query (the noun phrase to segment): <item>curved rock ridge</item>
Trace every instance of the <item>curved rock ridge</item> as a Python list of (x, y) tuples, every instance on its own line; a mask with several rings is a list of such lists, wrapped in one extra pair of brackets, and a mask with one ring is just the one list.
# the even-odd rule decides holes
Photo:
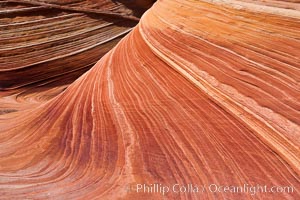
[[(265, 12), (257, 7), (266, 5), (257, 4), (242, 8), (237, 6), (231, 1), (205, 1), (183, 0), (160, 0), (144, 14), (139, 24), (95, 65), (60, 94), (40, 106), (22, 111), (0, 115), (0, 189), (1, 199), (217, 199), (299, 199), (300, 152), (299, 147), (300, 94), (299, 79), (300, 18), (289, 14), (290, 10), (268, 3), (269, 10)], [(293, 187), (293, 192), (258, 192), (254, 194), (249, 191), (237, 192), (214, 192), (209, 190), (210, 185), (245, 187), (251, 186), (282, 187)], [(186, 192), (170, 191), (164, 194), (156, 191), (149, 192), (136, 189), (138, 184), (152, 185), (159, 184), (171, 187), (177, 184), (183, 186), (194, 185), (201, 189), (197, 192)]]
[[(136, 23), (133, 19), (124, 18), (125, 14), (131, 10), (127, 9), (123, 4), (116, 4), (109, 0), (104, 1), (97, 1), (97, 6), (91, 7), (91, 1), (52, 1), (39, 3), (39, 1), (5, 1), (0, 2), (3, 7), (0, 23), (1, 45), (0, 53), (1, 57), (0, 62), (0, 86), (2, 90), (7, 90), (38, 83), (43, 83), (61, 79), (56, 77), (76, 72), (86, 70), (88, 66), (94, 65), (96, 61), (116, 44), (120, 37), (129, 32)], [(55, 2), (60, 3), (67, 2), (63, 6), (53, 7)], [(112, 9), (117, 16), (111, 17), (102, 13), (112, 13)], [(78, 4), (78, 9), (72, 4)], [(124, 11), (124, 14), (117, 14)], [(90, 8), (94, 9), (89, 12)]]
[(0, 1), (0, 108), (0, 114), (26, 109), (32, 106), (36, 106), (52, 98), (61, 92), (71, 83), (89, 69), (123, 37), (137, 24), (140, 16), (153, 1), (147, 0), (142, 4), (136, 1), (126, 2), (122, 1), (102, 0), (101, 1), (77, 0), (66, 1), (48, 0), (43, 1), (23, 0), (15, 1), (9, 0), (7, 1)]

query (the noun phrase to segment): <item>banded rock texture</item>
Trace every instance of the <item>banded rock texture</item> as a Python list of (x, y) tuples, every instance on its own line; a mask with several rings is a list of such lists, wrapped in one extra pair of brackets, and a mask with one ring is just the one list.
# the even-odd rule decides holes
[(29, 107), (36, 106), (52, 98), (61, 92), (71, 83), (90, 68), (123, 37), (136, 25), (141, 15), (149, 5), (140, 3), (136, 1), (129, 3), (122, 1), (103, 0), (101, 1), (79, 0), (57, 1), (59, 0), (37, 1), (21, 0), (19, 1), (0, 1), (0, 105), (0, 114), (26, 109)]
[[(299, 129), (300, 114), (299, 109), (299, 73), (300, 26), (299, 11), (278, 6), (279, 1), (268, 1), (261, 3), (254, 1), (222, 1), (160, 0), (144, 14), (139, 24), (90, 70), (79, 78), (60, 94), (36, 108), (0, 115), (0, 193), (2, 199), (208, 199), (299, 199), (300, 150)], [(294, 193), (259, 193), (252, 197), (249, 193), (168, 193), (165, 197), (158, 193), (144, 193), (126, 189), (138, 183), (172, 185), (177, 183), (181, 185), (191, 184), (207, 186), (211, 184), (240, 186), (244, 184), (275, 186), (294, 186)]]

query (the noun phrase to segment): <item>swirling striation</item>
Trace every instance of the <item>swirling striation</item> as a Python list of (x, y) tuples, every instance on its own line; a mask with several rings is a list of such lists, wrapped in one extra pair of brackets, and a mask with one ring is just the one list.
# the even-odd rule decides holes
[[(161, 0), (145, 13), (140, 23), (92, 68), (73, 83), (59, 95), (39, 107), (0, 116), (0, 192), (3, 199), (159, 199), (253, 199), (249, 193), (214, 193), (210, 192), (198, 193), (167, 193), (165, 197), (158, 193), (147, 193), (125, 190), (130, 186), (140, 183), (150, 184), (157, 183), (168, 185), (181, 184), (208, 185), (213, 183), (219, 185), (264, 185), (293, 186), (297, 189), (292, 193), (257, 193), (255, 199), (296, 199), (300, 197), (299, 188), (300, 160), (299, 142), (300, 99), (299, 76), (300, 18), (297, 9), (291, 11), (268, 0), (263, 6), (255, 1), (227, 1)], [(268, 8), (265, 12), (260, 6)]]
[[(138, 4), (137, 2), (131, 2), (131, 4), (109, 0), (95, 1), (79, 0), (59, 1), (55, 0), (47, 1), (29, 1), (25, 0), (15, 1), (10, 0), (8, 1), (0, 1), (0, 110), (0, 114), (3, 114), (19, 110), (24, 110), (33, 106), (35, 107), (59, 94), (71, 83), (90, 68), (124, 36), (136, 25), (142, 12), (145, 10), (147, 5)], [(10, 103), (6, 100), (9, 99)]]

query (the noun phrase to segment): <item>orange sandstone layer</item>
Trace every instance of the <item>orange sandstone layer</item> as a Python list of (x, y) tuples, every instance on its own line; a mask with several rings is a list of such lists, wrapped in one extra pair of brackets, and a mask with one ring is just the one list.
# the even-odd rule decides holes
[[(267, 13), (259, 9), (251, 10), (252, 6), (245, 8), (237, 8), (229, 1), (227, 5), (206, 1), (180, 0), (160, 0), (143, 17), (137, 27), (108, 53), (90, 70), (78, 79), (59, 95), (39, 107), (0, 116), (0, 193), (2, 199), (161, 199), (294, 199), (300, 198), (299, 190), (300, 158), (299, 144), (300, 96), (299, 89), (299, 52), (300, 20), (296, 15), (288, 16), (289, 9), (280, 8), (281, 12), (268, 12), (278, 8), (270, 5)], [(207, 191), (210, 184), (226, 186), (260, 185), (273, 186), (294, 186), (294, 192), (270, 193), (259, 192), (254, 197), (248, 192), (231, 193)], [(164, 197), (159, 191), (150, 193), (137, 191), (136, 184), (153, 184), (157, 183), (167, 186), (192, 184), (206, 187), (203, 192), (167, 192)]]
[(129, 3), (125, 1), (118, 2), (110, 0), (93, 1), (87, 0), (45, 0), (41, 1), (37, 0), (0, 1), (0, 114), (4, 114), (37, 106), (59, 94), (71, 83), (89, 69), (123, 37), (137, 24), (140, 16), (148, 6), (144, 3), (152, 4), (152, 0), (145, 0), (143, 4), (138, 1), (132, 1)]

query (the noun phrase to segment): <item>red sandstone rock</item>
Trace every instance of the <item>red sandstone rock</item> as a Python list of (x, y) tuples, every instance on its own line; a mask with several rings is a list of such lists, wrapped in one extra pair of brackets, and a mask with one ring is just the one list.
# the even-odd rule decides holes
[(123, 37), (136, 25), (141, 14), (146, 8), (138, 2), (114, 2), (110, 0), (92, 1), (84, 0), (56, 1), (58, 0), (36, 1), (21, 0), (19, 1), (0, 1), (0, 110), (0, 114), (21, 110), (36, 106), (52, 98), (63, 91), (72, 82), (89, 69)]
[[(299, 89), (299, 50), (300, 44), (299, 39), (300, 27), (298, 11), (278, 7), (269, 0), (267, 10), (260, 9), (262, 5), (252, 1), (236, 6), (238, 1), (230, 1), (226, 3), (219, 1), (163, 0), (157, 2), (143, 17), (137, 27), (123, 39), (90, 70), (73, 83), (62, 93), (39, 107), (0, 116), (0, 189), (3, 199), (119, 199), (225, 199), (299, 199), (300, 150), (299, 130)], [(212, 184), (226, 186), (260, 185), (273, 186), (291, 186), (295, 188), (293, 193), (257, 193), (254, 197), (248, 192), (235, 193), (227, 192), (210, 192), (208, 186)], [(160, 192), (136, 192), (136, 184), (156, 184), (164, 186), (185, 185), (191, 192), (167, 192), (164, 197)], [(205, 186), (205, 191), (193, 192), (193, 185)], [(130, 185), (132, 190), (127, 190)]]

